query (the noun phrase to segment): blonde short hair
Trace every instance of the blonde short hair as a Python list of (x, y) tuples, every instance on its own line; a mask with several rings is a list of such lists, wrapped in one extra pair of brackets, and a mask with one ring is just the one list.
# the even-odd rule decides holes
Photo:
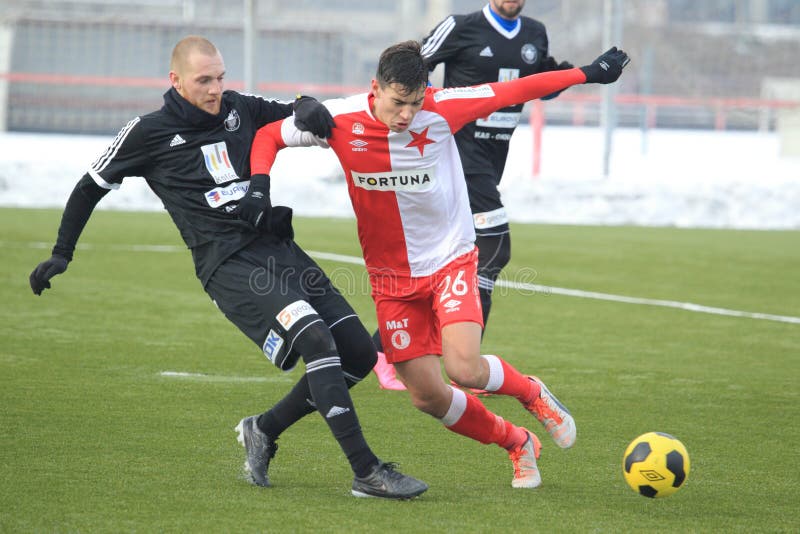
[(218, 54), (218, 51), (214, 44), (204, 37), (196, 35), (190, 35), (180, 40), (176, 45), (173, 50), (170, 62), (170, 70), (178, 72), (192, 52), (196, 51), (206, 55), (212, 56)]

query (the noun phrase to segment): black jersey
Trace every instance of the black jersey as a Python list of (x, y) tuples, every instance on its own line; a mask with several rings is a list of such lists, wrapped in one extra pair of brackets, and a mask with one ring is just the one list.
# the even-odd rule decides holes
[(258, 232), (248, 223), (240, 219), (232, 212), (248, 189), (250, 173), (250, 150), (256, 131), (266, 124), (292, 115), (292, 104), (226, 90), (223, 95), (220, 113), (212, 115), (190, 104), (171, 88), (164, 96), (164, 106), (159, 110), (133, 119), (122, 129), (108, 148), (91, 166), (89, 173), (101, 188), (116, 189), (125, 177), (143, 177), (169, 213), (187, 246), (192, 250), (197, 275), (204, 285), (220, 263), (258, 237)]
[[(555, 61), (549, 56), (546, 30), (542, 22), (526, 17), (519, 17), (520, 22), (514, 30), (508, 32), (495, 20), (486, 5), (483, 10), (464, 15), (452, 15), (443, 21), (424, 39), (422, 52), (432, 71), (438, 63), (445, 63), (444, 87), (461, 87), (514, 79), (555, 68)], [(519, 120), (523, 103), (499, 110), (488, 117), (466, 125), (455, 136), (465, 174), (481, 174), (495, 176), (498, 183), (503, 172), (511, 136)]]

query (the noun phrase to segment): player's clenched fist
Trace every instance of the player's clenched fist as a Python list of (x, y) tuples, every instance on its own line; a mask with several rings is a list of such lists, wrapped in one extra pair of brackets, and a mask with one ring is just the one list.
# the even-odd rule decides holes
[(30, 275), (29, 279), (32, 290), (37, 295), (41, 295), (43, 290), (51, 287), (49, 280), (54, 276), (62, 273), (66, 271), (69, 260), (62, 256), (54, 254), (47, 260), (39, 264)]
[(269, 175), (263, 174), (253, 174), (251, 178), (247, 193), (241, 200), (235, 212), (239, 218), (249, 223), (256, 229), (261, 228), (269, 231), (271, 226), (271, 212), (272, 208), (270, 200), (270, 179)]

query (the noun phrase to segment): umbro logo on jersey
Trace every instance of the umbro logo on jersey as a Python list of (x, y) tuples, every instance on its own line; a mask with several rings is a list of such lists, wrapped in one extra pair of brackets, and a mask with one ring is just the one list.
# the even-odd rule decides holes
[(490, 47), (491, 46), (487, 46), (480, 52), (479, 56), (484, 57), (493, 57), (493, 53)]
[(187, 143), (186, 142), (179, 134), (176, 134), (172, 139), (170, 142), (170, 147), (174, 147), (183, 144)]
[(452, 299), (448, 301), (442, 306), (445, 308), (445, 313), (450, 313), (455, 312), (460, 310), (461, 301), (454, 299)]
[(328, 412), (325, 417), (326, 419), (330, 419), (336, 416), (341, 415), (350, 411), (350, 408), (336, 406), (334, 405)]
[(367, 142), (360, 139), (356, 139), (349, 142), (349, 144), (353, 146), (352, 151), (357, 152), (366, 152), (367, 150), (368, 149), (364, 147), (369, 144)]

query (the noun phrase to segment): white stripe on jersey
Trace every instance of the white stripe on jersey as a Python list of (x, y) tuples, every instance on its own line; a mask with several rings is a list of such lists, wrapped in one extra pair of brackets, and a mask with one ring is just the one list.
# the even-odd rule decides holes
[(421, 54), (425, 58), (432, 56), (441, 46), (444, 41), (454, 28), (456, 24), (453, 16), (451, 16), (446, 19), (435, 29), (433, 33), (426, 41), (421, 50)]
[(106, 181), (96, 172), (90, 168), (88, 173), (99, 187), (106, 189), (112, 190), (119, 189), (121, 184), (115, 183), (110, 183)]
[(293, 100), (283, 100), (275, 98), (267, 98), (262, 95), (253, 93), (233, 91), (231, 92), (236, 92), (242, 96), (254, 97), (263, 100), (267, 102), (277, 102), (283, 104), (289, 104), (293, 103)]
[[(391, 272), (413, 277), (429, 276), (456, 258), (474, 249), (475, 233), (464, 176), (457, 148), (447, 118), (440, 113), (425, 108), (437, 109), (432, 97), (426, 95), (426, 102), (404, 132), (392, 132), (370, 112), (369, 94), (364, 94), (324, 102), (337, 121), (337, 133), (330, 140), (347, 178), (348, 190), (356, 216), (360, 240), (369, 273)], [(290, 117), (281, 122), (279, 135), (286, 146), (312, 146), (320, 144), (314, 137), (302, 138)], [(406, 189), (415, 179), (425, 192)], [(456, 117), (458, 106), (441, 106)], [(364, 184), (370, 185), (371, 179), (377, 187), (363, 188)], [(356, 176), (363, 176), (365, 183), (356, 182)], [(353, 147), (368, 149), (355, 151)], [(424, 141), (416, 143), (415, 137)]]
[(126, 126), (122, 128), (113, 141), (102, 155), (93, 163), (92, 162), (90, 173), (93, 171), (99, 174), (110, 162), (114, 157), (127, 136), (135, 125), (140, 121), (140, 117), (136, 117), (128, 122)]
[(388, 136), (389, 152), (392, 170), (399, 174), (410, 168), (435, 165), (431, 175), (432, 188), (423, 193), (395, 190), (396, 204), (405, 238), (407, 259), (412, 276), (429, 276), (457, 257), (469, 252), (474, 248), (475, 235), (464, 177), (456, 145), (446, 121), (440, 114), (423, 109), (419, 111), (412, 121), (409, 130), (418, 131), (426, 129), (430, 138), (439, 140), (420, 158), (416, 149), (406, 148), (410, 135), (405, 132), (401, 134), (392, 133)]
[(478, 287), (480, 288), (489, 290), (490, 292), (494, 289), (495, 282), (488, 278), (480, 275), (478, 275)]

